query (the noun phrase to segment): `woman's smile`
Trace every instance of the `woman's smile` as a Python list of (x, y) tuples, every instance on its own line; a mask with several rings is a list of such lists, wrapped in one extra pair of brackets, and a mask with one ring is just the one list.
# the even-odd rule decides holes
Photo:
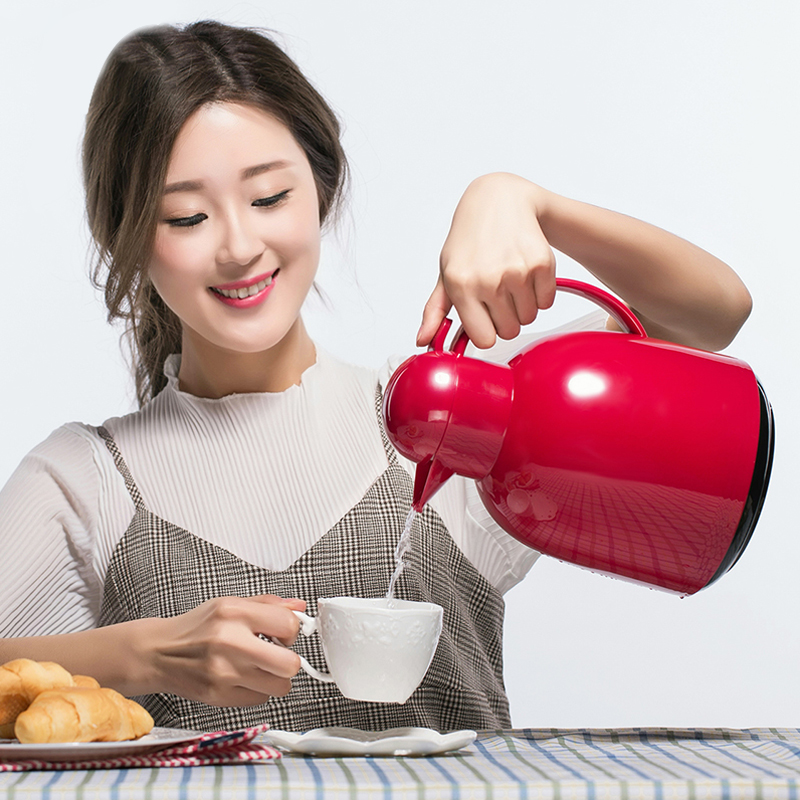
[(279, 269), (268, 275), (263, 275), (251, 280), (236, 281), (222, 285), (208, 287), (213, 295), (219, 300), (229, 306), (236, 308), (250, 308), (259, 304), (266, 299), (274, 285)]

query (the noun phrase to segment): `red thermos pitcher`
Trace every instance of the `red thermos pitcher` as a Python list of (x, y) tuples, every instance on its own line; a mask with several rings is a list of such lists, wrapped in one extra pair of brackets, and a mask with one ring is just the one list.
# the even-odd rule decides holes
[(590, 331), (554, 334), (535, 341), (502, 366), (463, 355), (469, 338), (461, 331), (448, 351), (443, 347), (451, 322), (446, 318), (427, 352), (410, 357), (395, 371), (384, 393), (383, 411), (387, 435), (400, 453), (417, 463), (412, 506), (418, 511), (454, 472), (476, 480), (480, 498), (498, 524), (516, 538), (544, 554), (606, 574), (685, 595), (697, 592), (729, 570), (745, 549), (760, 514), (769, 481), (774, 449), (774, 425), (771, 405), (751, 368), (740, 360), (648, 337), (633, 313), (615, 297), (595, 286), (568, 279), (557, 279), (557, 289), (589, 298), (609, 312), (627, 332)]

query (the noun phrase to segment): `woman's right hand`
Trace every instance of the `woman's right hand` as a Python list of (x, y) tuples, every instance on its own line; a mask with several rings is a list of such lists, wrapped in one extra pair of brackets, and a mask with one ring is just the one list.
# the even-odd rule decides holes
[(294, 642), (299, 630), (299, 623), (292, 610), (305, 610), (305, 601), (285, 599), (270, 594), (251, 597), (222, 597), (206, 601), (187, 613), (158, 621), (156, 640), (150, 643), (153, 672), (151, 680), (160, 688), (149, 691), (165, 691), (215, 706), (250, 706), (265, 702), (272, 696), (284, 696), (291, 690), (291, 679), (301, 668), (297, 653), (267, 640), (274, 638), (288, 647)]
[(540, 310), (551, 307), (556, 293), (555, 256), (540, 226), (535, 200), (539, 187), (518, 176), (505, 173), (496, 173), (478, 178), (470, 184), (459, 202), (440, 256), (440, 272), (437, 283), (426, 304), (417, 338), (417, 347), (429, 345), (446, 314), (454, 306), (470, 340), (477, 348), (488, 348), (494, 344), (497, 336), (507, 340), (515, 338), (523, 325), (532, 323)]
[[(70, 633), (29, 637), (0, 639), (0, 664), (18, 658), (57, 662), (71, 673), (92, 676), (103, 686), (114, 688), (127, 697), (165, 692), (217, 706), (250, 706), (265, 702), (272, 696), (284, 696), (291, 690), (291, 679), (300, 669), (300, 656), (286, 648), (294, 642), (299, 630), (299, 621), (291, 611), (305, 611), (306, 601), (269, 595), (249, 597), (224, 597), (212, 599), (181, 615), (167, 618), (146, 618)], [(269, 638), (286, 645), (275, 644)]]

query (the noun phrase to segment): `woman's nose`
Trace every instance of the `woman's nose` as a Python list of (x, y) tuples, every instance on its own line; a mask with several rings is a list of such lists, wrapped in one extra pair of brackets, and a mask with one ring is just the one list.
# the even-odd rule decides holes
[(220, 264), (230, 263), (245, 265), (249, 264), (264, 252), (265, 246), (254, 227), (250, 224), (245, 215), (231, 214), (225, 218), (218, 250), (217, 259)]

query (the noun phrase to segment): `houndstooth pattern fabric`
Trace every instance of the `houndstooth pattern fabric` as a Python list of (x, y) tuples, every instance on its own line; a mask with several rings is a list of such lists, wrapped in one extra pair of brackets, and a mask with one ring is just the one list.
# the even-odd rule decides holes
[[(249, 708), (215, 707), (167, 693), (137, 698), (151, 713), (157, 725), (203, 730), (236, 729), (266, 723), (276, 729), (300, 732), (327, 726), (344, 726), (376, 731), (396, 727), (419, 726), (438, 730), (510, 728), (511, 721), (502, 676), (502, 648), (503, 598), (461, 553), (437, 513), (427, 506), (415, 521), (405, 567), (394, 590), (398, 598), (438, 603), (444, 608), (443, 631), (432, 663), (421, 685), (403, 705), (355, 701), (344, 697), (335, 685), (315, 681), (302, 671), (294, 678), (291, 694)], [(122, 475), (136, 507), (135, 516), (112, 556), (105, 582), (100, 626), (140, 618), (173, 616), (187, 612), (208, 599), (224, 596), (248, 596), (267, 593), (305, 599), (311, 616), (317, 614), (316, 598), (341, 596), (384, 597), (394, 566), (394, 553), (412, 501), (412, 484), (384, 433), (379, 412), (379, 422), (389, 464), (360, 502), (288, 569), (274, 572), (254, 565), (152, 514), (145, 506), (131, 474), (111, 435), (105, 428), (98, 428)], [(318, 636), (300, 637), (292, 648), (319, 669), (327, 669)]]

